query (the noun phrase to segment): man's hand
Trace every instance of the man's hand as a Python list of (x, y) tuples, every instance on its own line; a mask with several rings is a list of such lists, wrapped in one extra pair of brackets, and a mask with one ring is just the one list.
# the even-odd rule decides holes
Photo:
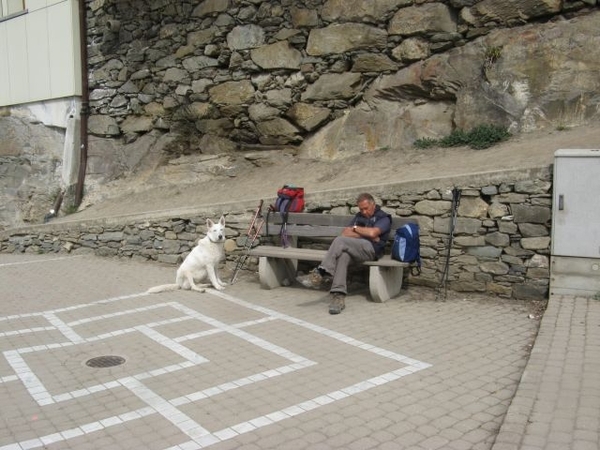
[(348, 227), (344, 228), (342, 235), (346, 237), (365, 238), (370, 240), (374, 242), (378, 242), (381, 231), (379, 228), (373, 227), (363, 227), (354, 225), (356, 226)]
[(356, 227), (354, 226), (352, 227), (345, 227), (342, 232), (342, 236), (347, 237), (360, 238), (361, 236), (355, 231)]

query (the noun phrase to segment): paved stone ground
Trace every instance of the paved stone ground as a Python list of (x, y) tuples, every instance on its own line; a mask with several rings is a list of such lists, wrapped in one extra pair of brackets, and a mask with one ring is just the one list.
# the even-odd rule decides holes
[[(327, 314), (326, 292), (293, 287), (262, 291), (253, 276), (246, 276), (223, 292), (212, 291), (202, 294), (182, 291), (150, 295), (144, 293), (149, 286), (170, 282), (174, 277), (174, 267), (84, 256), (16, 255), (0, 253), (0, 405), (0, 449), (217, 449), (436, 449), (491, 450), (523, 374), (539, 324), (524, 304), (474, 296), (449, 295), (446, 301), (436, 300), (435, 292), (414, 285), (402, 296), (380, 305), (368, 301), (365, 290), (356, 290), (348, 297), (346, 310), (338, 317)], [(99, 356), (118, 356), (126, 362), (115, 367), (93, 368), (85, 363)]]
[(492, 450), (596, 450), (600, 448), (600, 301), (592, 298), (560, 296), (550, 299), (528, 364)]

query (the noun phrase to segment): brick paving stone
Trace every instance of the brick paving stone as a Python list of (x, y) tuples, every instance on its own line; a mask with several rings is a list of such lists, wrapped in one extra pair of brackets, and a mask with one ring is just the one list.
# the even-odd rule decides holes
[(586, 441), (574, 439), (572, 443), (572, 445), (571, 449), (574, 450), (596, 450), (598, 449), (597, 442), (599, 441)]
[(410, 423), (405, 421), (400, 421), (402, 422), (397, 422), (392, 424), (392, 425), (387, 427), (385, 430), (391, 433), (396, 436), (400, 436), (413, 430), (414, 429), (414, 425)]
[(575, 426), (577, 430), (583, 430), (591, 432), (600, 434), (600, 421), (598, 417), (592, 416), (588, 416), (587, 413), (578, 416), (575, 422)]
[(381, 443), (375, 439), (371, 436), (367, 436), (356, 440), (348, 445), (348, 450), (360, 450), (375, 449)]
[(459, 441), (463, 435), (463, 433), (457, 430), (450, 428), (441, 428), (438, 435), (445, 438), (450, 442), (452, 442)]
[(375, 429), (371, 434), (370, 436), (380, 444), (388, 442), (395, 440), (394, 439), (397, 435), (387, 430), (377, 429)]
[[(405, 446), (396, 442), (386, 442), (382, 444), (381, 444), (379, 448), (381, 450), (402, 450), (406, 448)], [(328, 449), (322, 449), (325, 450), (330, 450)]]
[(432, 436), (432, 437), (425, 439), (421, 444), (422, 447), (427, 448), (433, 450), (446, 448), (447, 445), (449, 441), (447, 439), (440, 436)]
[(575, 440), (581, 440), (585, 441), (598, 442), (600, 434), (598, 431), (591, 431), (576, 429), (573, 434)]
[(472, 450), (473, 446), (474, 445), (470, 442), (458, 439), (452, 441), (448, 443), (448, 448), (452, 449), (453, 450)]
[(413, 446), (417, 446), (427, 438), (421, 434), (415, 431), (410, 431), (405, 433), (400, 437), (400, 441), (401, 445), (406, 446), (404, 447), (410, 448)]
[[(523, 446), (528, 447), (543, 448), (546, 444), (547, 438), (542, 436), (527, 435), (522, 438), (522, 442)], [(520, 437), (519, 440), (520, 442)]]
[(476, 429), (465, 433), (462, 437), (462, 439), (473, 443), (474, 444), (484, 441), (491, 435), (488, 431), (481, 429)]

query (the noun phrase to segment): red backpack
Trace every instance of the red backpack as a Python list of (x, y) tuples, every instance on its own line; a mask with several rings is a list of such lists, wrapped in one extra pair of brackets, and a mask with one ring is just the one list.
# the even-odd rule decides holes
[(275, 203), (271, 208), (275, 211), (282, 213), (297, 212), (303, 212), (305, 204), (304, 197), (304, 188), (291, 185), (285, 185), (277, 191), (277, 199)]
[[(304, 188), (291, 185), (285, 185), (277, 191), (277, 199), (274, 205), (270, 206), (267, 214), (274, 212), (279, 212), (283, 219), (280, 231), (279, 233), (283, 247), (289, 247), (289, 242), (287, 234), (287, 227), (288, 213), (293, 212), (293, 213), (302, 212), (304, 209), (305, 204), (304, 197)], [(267, 235), (268, 233), (268, 216), (267, 218)]]

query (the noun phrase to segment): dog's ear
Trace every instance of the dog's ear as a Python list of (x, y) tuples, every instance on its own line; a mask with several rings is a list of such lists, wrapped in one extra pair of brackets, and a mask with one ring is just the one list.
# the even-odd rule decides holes
[(219, 223), (223, 226), (225, 226), (225, 217), (222, 215), (220, 218)]
[(214, 222), (210, 219), (207, 219), (207, 228), (209, 229), (213, 227), (214, 226)]

